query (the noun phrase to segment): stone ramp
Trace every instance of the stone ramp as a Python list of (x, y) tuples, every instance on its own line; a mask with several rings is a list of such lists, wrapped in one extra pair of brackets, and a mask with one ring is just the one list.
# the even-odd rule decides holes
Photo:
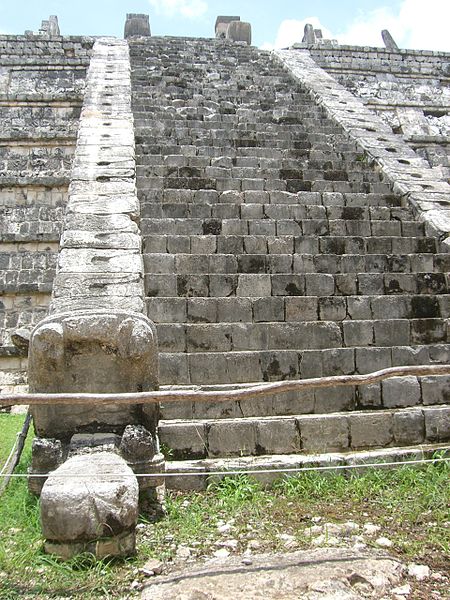
[[(438, 197), (447, 184), (436, 180), (437, 171), (418, 173), (423, 164), (406, 148), (404, 162), (388, 158), (395, 152), (402, 160), (401, 141), (377, 142), (373, 136), (388, 132), (383, 124), (375, 135), (370, 133), (376, 119), (363, 115), (372, 150), (378, 142), (380, 161), (388, 167), (388, 175), (372, 165), (354, 132), (362, 135), (348, 99), (336, 112), (343, 125), (337, 122), (331, 109), (324, 110), (308, 82), (295, 80), (278, 60), (254, 48), (213, 40), (165, 38), (130, 39), (137, 162), (137, 187), (141, 205), (147, 311), (156, 324), (160, 347), (161, 383), (170, 386), (206, 386), (372, 372), (390, 366), (448, 363), (449, 359), (448, 332), (448, 252), (428, 221), (422, 222), (402, 189), (406, 182), (416, 180), (415, 189)], [(391, 384), (288, 395), (251, 403), (162, 405), (161, 435), (174, 458), (197, 459), (232, 456), (257, 456), (322, 451), (390, 448), (447, 441), (447, 378), (400, 380)], [(438, 437), (428, 436), (426, 422), (435, 409), (441, 416)], [(321, 446), (310, 447), (301, 425), (316, 427)], [(343, 442), (326, 433), (329, 423), (346, 423)], [(349, 433), (358, 421), (367, 424), (361, 437)], [(440, 391), (424, 402), (422, 396), (432, 387)], [(320, 77), (314, 72), (313, 86), (320, 87)], [(393, 173), (398, 171), (399, 184), (392, 185)]]

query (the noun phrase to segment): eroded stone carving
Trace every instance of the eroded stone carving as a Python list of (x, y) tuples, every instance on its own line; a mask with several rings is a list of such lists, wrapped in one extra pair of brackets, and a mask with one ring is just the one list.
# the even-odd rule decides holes
[[(154, 325), (143, 315), (127, 312), (78, 311), (74, 314), (57, 314), (42, 321), (34, 330), (31, 337), (29, 371), (30, 391), (55, 393), (60, 392), (89, 392), (94, 393), (142, 391), (156, 388), (158, 381), (158, 356)], [(115, 431), (119, 433), (130, 423), (144, 423), (154, 428), (150, 418), (140, 406), (119, 406), (110, 405), (97, 407), (88, 405), (34, 407), (33, 414), (36, 432), (39, 436), (66, 439), (76, 432), (85, 430), (94, 431)]]
[(66, 559), (82, 551), (88, 551), (100, 558), (110, 555), (128, 555), (134, 553), (135, 547), (134, 530), (138, 515), (138, 485), (132, 471), (123, 459), (111, 452), (102, 452), (95, 454), (88, 454), (72, 457), (56, 470), (44, 484), (41, 495), (41, 518), (44, 535), (46, 539), (46, 550)]

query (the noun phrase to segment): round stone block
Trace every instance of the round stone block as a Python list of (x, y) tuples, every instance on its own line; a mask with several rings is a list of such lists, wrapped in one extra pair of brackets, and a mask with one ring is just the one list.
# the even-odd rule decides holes
[(41, 496), (41, 518), (43, 534), (48, 541), (59, 543), (82, 543), (103, 538), (114, 538), (126, 532), (134, 532), (138, 515), (138, 482), (133, 472), (122, 458), (113, 453), (105, 452), (91, 453), (72, 457), (50, 475), (43, 486)]

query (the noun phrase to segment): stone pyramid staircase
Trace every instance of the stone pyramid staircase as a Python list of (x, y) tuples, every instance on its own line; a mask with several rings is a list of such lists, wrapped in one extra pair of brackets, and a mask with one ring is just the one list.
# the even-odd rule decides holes
[[(367, 163), (363, 153), (269, 54), (246, 45), (216, 40), (153, 37), (130, 39), (137, 164), (137, 182), (141, 208), (148, 315), (158, 326), (162, 385), (227, 389), (238, 383), (372, 372), (390, 366), (448, 363), (449, 257), (436, 238), (427, 237), (411, 209)], [(414, 455), (419, 444), (433, 452), (450, 438), (447, 401), (450, 383), (446, 377), (407, 377), (366, 386), (316, 390), (272, 396), (256, 401), (162, 405), (160, 436), (175, 461), (172, 468), (181, 471), (241, 465), (293, 464), (337, 452), (353, 456), (369, 449), (390, 456)], [(204, 486), (205, 478), (180, 478), (173, 486)]]

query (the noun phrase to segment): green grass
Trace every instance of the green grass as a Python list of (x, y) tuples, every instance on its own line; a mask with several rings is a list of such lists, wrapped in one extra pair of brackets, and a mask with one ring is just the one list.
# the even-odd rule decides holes
[[(310, 541), (302, 532), (315, 516), (321, 516), (324, 520), (340, 522), (352, 519), (358, 522), (370, 521), (387, 529), (396, 546), (397, 551), (408, 556), (425, 559), (428, 552), (447, 554), (449, 550), (449, 533), (448, 529), (450, 493), (449, 481), (450, 467), (449, 463), (435, 463), (422, 468), (403, 467), (395, 469), (368, 470), (362, 475), (354, 475), (347, 479), (344, 475), (313, 472), (284, 478), (277, 482), (271, 490), (263, 490), (257, 482), (245, 476), (227, 477), (204, 493), (184, 493), (168, 495), (167, 504), (167, 518), (156, 525), (141, 549), (153, 556), (172, 557), (179, 544), (191, 545), (200, 543), (201, 549), (206, 554), (214, 548), (214, 543), (221, 537), (217, 533), (217, 523), (233, 520), (233, 537), (245, 541), (248, 530), (256, 532), (262, 548), (273, 551), (282, 547), (278, 535), (280, 531), (295, 535), (301, 547)], [(245, 550), (245, 543), (239, 543), (239, 550)], [(169, 538), (172, 548), (166, 543)]]
[(17, 432), (19, 432), (25, 419), (25, 415), (11, 415), (7, 413), (0, 413), (0, 470), (6, 461), (16, 439)]
[[(138, 538), (138, 556), (125, 561), (95, 561), (91, 555), (85, 555), (64, 563), (44, 554), (39, 521), (39, 502), (27, 492), (26, 479), (13, 479), (0, 501), (0, 599), (26, 598), (127, 598), (140, 593), (131, 587), (133, 581), (144, 581), (138, 570), (148, 557), (153, 557), (168, 561), (175, 557), (180, 545), (189, 546), (196, 557), (208, 556), (218, 548), (217, 543), (225, 538), (220, 527), (230, 527), (228, 536), (237, 540), (236, 552), (244, 551), (250, 539), (258, 541), (258, 552), (286, 549), (279, 533), (287, 533), (295, 538), (298, 548), (309, 548), (310, 538), (306, 532), (318, 516), (325, 522), (344, 522), (350, 519), (362, 524), (368, 521), (382, 526), (380, 535), (386, 535), (395, 542), (391, 552), (406, 560), (415, 560), (443, 569), (449, 553), (449, 486), (450, 464), (436, 463), (419, 468), (403, 467), (393, 470), (369, 470), (349, 478), (333, 473), (327, 475), (311, 472), (279, 480), (270, 490), (264, 490), (257, 482), (246, 476), (228, 477), (209, 487), (206, 492), (168, 493), (166, 501), (166, 517), (153, 525), (142, 515)], [(1, 457), (6, 457), (24, 418), (0, 414), (1, 440)], [(30, 458), (30, 438), (17, 471), (25, 474)]]

